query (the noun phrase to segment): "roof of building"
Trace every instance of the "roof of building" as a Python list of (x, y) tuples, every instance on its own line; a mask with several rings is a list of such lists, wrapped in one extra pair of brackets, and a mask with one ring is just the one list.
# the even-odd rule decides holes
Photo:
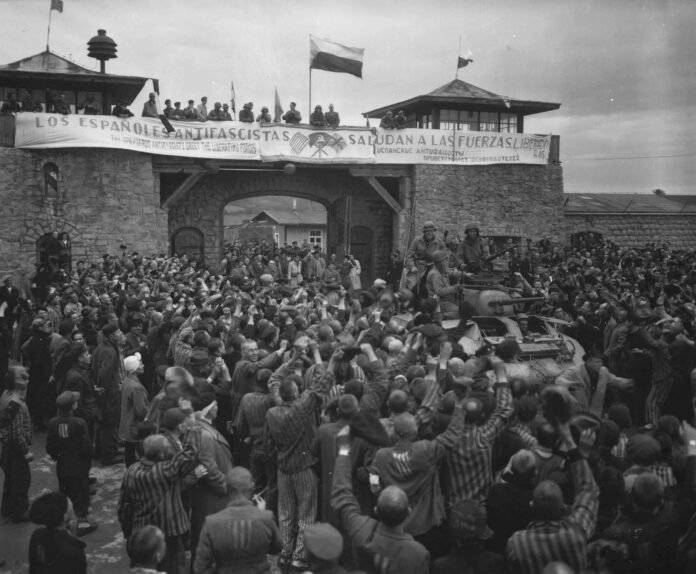
[(49, 88), (58, 91), (98, 91), (110, 93), (115, 100), (120, 99), (128, 106), (142, 89), (145, 83), (149, 78), (108, 74), (88, 69), (49, 50), (0, 66), (0, 85), (11, 87), (31, 89)]
[(642, 213), (665, 214), (696, 213), (696, 195), (621, 194), (613, 193), (565, 193), (564, 198), (564, 213), (569, 214), (638, 214)]
[(326, 212), (311, 210), (292, 210), (274, 209), (273, 211), (263, 210), (250, 220), (253, 222), (260, 222), (270, 220), (279, 225), (292, 226), (305, 226), (309, 225), (320, 226), (326, 226), (327, 222)]
[(387, 111), (414, 108), (427, 104), (451, 105), (460, 109), (467, 108), (513, 113), (520, 113), (525, 115), (560, 109), (560, 103), (555, 103), (526, 100), (520, 100), (497, 94), (458, 79), (455, 79), (426, 94), (417, 96), (406, 100), (369, 111), (363, 114), (368, 117), (382, 117)]

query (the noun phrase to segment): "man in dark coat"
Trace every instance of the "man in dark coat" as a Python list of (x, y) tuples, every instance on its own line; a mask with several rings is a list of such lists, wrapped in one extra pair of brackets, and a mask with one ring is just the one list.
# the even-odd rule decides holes
[(78, 399), (75, 392), (65, 391), (59, 395), (56, 401), (58, 415), (49, 421), (47, 429), (46, 452), (57, 464), (56, 470), (60, 491), (71, 499), (78, 521), (78, 534), (83, 535), (96, 530), (97, 525), (90, 523), (87, 519), (89, 508), (89, 473), (91, 465), (92, 451), (92, 446), (86, 422), (74, 415)]
[(125, 342), (125, 337), (115, 321), (104, 326), (102, 330), (102, 341), (95, 350), (92, 362), (92, 368), (93, 380), (97, 386), (103, 388), (102, 404), (100, 428), (101, 452), (101, 460), (104, 465), (112, 465), (123, 461), (117, 456), (116, 441), (116, 433), (120, 419), (120, 389), (123, 379), (123, 364), (121, 354), (121, 349)]
[(27, 393), (27, 404), (34, 423), (37, 427), (43, 428), (54, 411), (55, 389), (51, 389), (49, 383), (52, 376), (52, 361), (49, 344), (50, 343), (51, 327), (47, 320), (40, 318), (35, 318), (31, 326), (31, 337), (22, 347), (23, 364), (28, 368), (30, 374), (29, 385)]

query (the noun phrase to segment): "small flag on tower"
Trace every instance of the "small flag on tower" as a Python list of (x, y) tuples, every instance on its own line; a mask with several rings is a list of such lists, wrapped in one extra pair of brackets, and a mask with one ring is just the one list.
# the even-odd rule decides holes
[(468, 50), (466, 56), (462, 57), (463, 56), (458, 56), (458, 62), (457, 69), (468, 66), (469, 64), (473, 62), (473, 55), (470, 50)]
[(362, 78), (362, 67), (363, 63), (364, 49), (345, 46), (332, 41), (310, 36), (310, 69), (319, 69), (333, 72), (346, 73)]
[(280, 123), (282, 119), (283, 111), (278, 92), (276, 86), (275, 90), (274, 111), (274, 116), (273, 121), (276, 123)]
[(55, 10), (62, 14), (63, 11), (63, 0), (51, 0), (51, 10)]

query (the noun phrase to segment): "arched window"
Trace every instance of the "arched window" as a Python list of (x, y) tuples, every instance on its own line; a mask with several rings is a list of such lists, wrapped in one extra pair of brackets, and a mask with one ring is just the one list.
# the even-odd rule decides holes
[(59, 194), (58, 184), (59, 186), (59, 171), (56, 164), (50, 162), (43, 165), (44, 188), (44, 198), (57, 198)]
[(191, 227), (186, 227), (178, 230), (173, 234), (171, 242), (172, 244), (172, 253), (180, 256), (185, 255), (191, 259), (195, 259), (200, 262), (204, 261), (204, 235), (199, 229)]

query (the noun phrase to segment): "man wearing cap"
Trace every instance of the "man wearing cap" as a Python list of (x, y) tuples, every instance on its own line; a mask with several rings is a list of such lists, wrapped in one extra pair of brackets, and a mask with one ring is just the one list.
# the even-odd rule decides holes
[(254, 482), (250, 473), (246, 468), (238, 466), (230, 470), (225, 477), (230, 498), (226, 508), (206, 517), (200, 536), (192, 571), (197, 573), (218, 572), (222, 574), (253, 574), (271, 572), (266, 555), (278, 553), (282, 547), (281, 537), (272, 512), (266, 510), (262, 499), (252, 496), (254, 489)]
[(269, 112), (268, 107), (264, 106), (263, 108), (262, 106), (261, 112), (256, 118), (256, 122), (258, 122), (271, 123), (273, 120), (271, 115)]
[(50, 420), (47, 427), (46, 452), (53, 460), (57, 461), (56, 470), (60, 491), (71, 499), (78, 521), (78, 535), (83, 535), (96, 530), (97, 525), (89, 522), (87, 518), (89, 507), (89, 472), (91, 467), (92, 451), (92, 446), (86, 422), (81, 418), (76, 417), (74, 413), (79, 399), (78, 393), (65, 391), (56, 398), (57, 416)]
[(19, 366), (11, 366), (5, 378), (7, 388), (0, 397), (0, 466), (5, 474), (0, 514), (11, 518), (13, 522), (23, 522), (29, 520), (27, 512), (29, 507), (28, 493), (31, 482), (31, 474), (29, 462), (33, 460), (33, 455), (30, 449), (32, 442), (32, 423), (26, 403), (26, 397), (29, 378), (26, 368)]
[(486, 509), (480, 502), (471, 500), (461, 500), (451, 509), (448, 523), (452, 546), (450, 554), (434, 561), (433, 565), (432, 574), (448, 574), (456, 572), (469, 572), (473, 574), (504, 574), (508, 572), (502, 555), (486, 551), (483, 545), (493, 534), (487, 524), (487, 516)]
[(296, 102), (290, 102), (290, 108), (281, 118), (288, 124), (293, 124), (295, 125), (300, 123), (302, 118), (301, 114), (296, 108)]
[(102, 340), (95, 350), (92, 359), (92, 376), (96, 386), (105, 389), (102, 398), (102, 409), (100, 423), (101, 458), (102, 464), (109, 466), (123, 461), (117, 456), (116, 442), (116, 435), (120, 419), (121, 396), (120, 391), (124, 376), (124, 369), (121, 357), (121, 350), (125, 342), (125, 337), (115, 321), (102, 327)]
[(412, 258), (417, 266), (421, 277), (424, 275), (426, 262), (432, 261), (432, 256), (437, 252), (443, 252), (447, 253), (447, 248), (443, 241), (437, 238), (435, 234), (436, 229), (435, 224), (431, 221), (426, 221), (423, 226), (423, 236), (414, 239), (406, 255), (406, 259)]
[(447, 272), (447, 263), (448, 251), (438, 251), (432, 254), (431, 259), (433, 266), (428, 272), (426, 280), (427, 293), (429, 297), (438, 298), (441, 312), (448, 318), (458, 317), (459, 302), (457, 298), (460, 288), (457, 284), (451, 286)]
[(188, 100), (188, 104), (186, 108), (183, 109), (183, 119), (189, 121), (196, 120), (198, 115), (195, 106), (195, 101), (191, 99), (192, 100)]
[(477, 272), (481, 270), (482, 260), (488, 256), (488, 250), (485, 244), (479, 234), (479, 228), (478, 224), (472, 223), (466, 226), (465, 231), (465, 238), (459, 245), (457, 252), (457, 259), (460, 265), (465, 265), (468, 270), (472, 272)]
[(145, 420), (149, 407), (149, 403), (146, 389), (140, 382), (139, 377), (144, 371), (144, 366), (139, 353), (135, 353), (124, 360), (125, 375), (121, 390), (121, 403), (119, 433), (119, 437), (125, 444), (125, 463), (127, 468), (138, 460), (138, 447), (140, 443), (138, 436), (139, 427)]
[(543, 480), (534, 490), (532, 504), (536, 520), (531, 522), (525, 530), (515, 532), (508, 541), (506, 553), (510, 570), (522, 574), (538, 574), (548, 563), (556, 561), (565, 562), (576, 572), (584, 572), (587, 567), (587, 544), (595, 529), (599, 504), (599, 490), (587, 461), (583, 457), (574, 440), (568, 423), (560, 423), (557, 428), (561, 438), (561, 448), (567, 452), (567, 459), (570, 465), (575, 496), (570, 513), (566, 514), (563, 494), (559, 485), (552, 480)]
[(343, 538), (340, 532), (328, 523), (317, 523), (306, 528), (304, 532), (305, 550), (306, 560), (311, 571), (315, 574), (348, 574), (348, 571), (341, 567), (339, 563), (343, 549)]
[(381, 574), (420, 574), (430, 572), (430, 555), (423, 545), (416, 541), (404, 529), (404, 523), (408, 518), (411, 510), (406, 492), (395, 486), (389, 486), (379, 493), (375, 509), (376, 519), (361, 513), (360, 506), (353, 492), (350, 430), (347, 425), (337, 433), (338, 456), (335, 461), (331, 504), (340, 517), (342, 529), (350, 538), (358, 566), (369, 572), (377, 571)]
[(221, 102), (215, 102), (213, 110), (209, 112), (207, 119), (213, 121), (224, 121), (225, 119), (224, 113), (222, 109), (222, 105)]

